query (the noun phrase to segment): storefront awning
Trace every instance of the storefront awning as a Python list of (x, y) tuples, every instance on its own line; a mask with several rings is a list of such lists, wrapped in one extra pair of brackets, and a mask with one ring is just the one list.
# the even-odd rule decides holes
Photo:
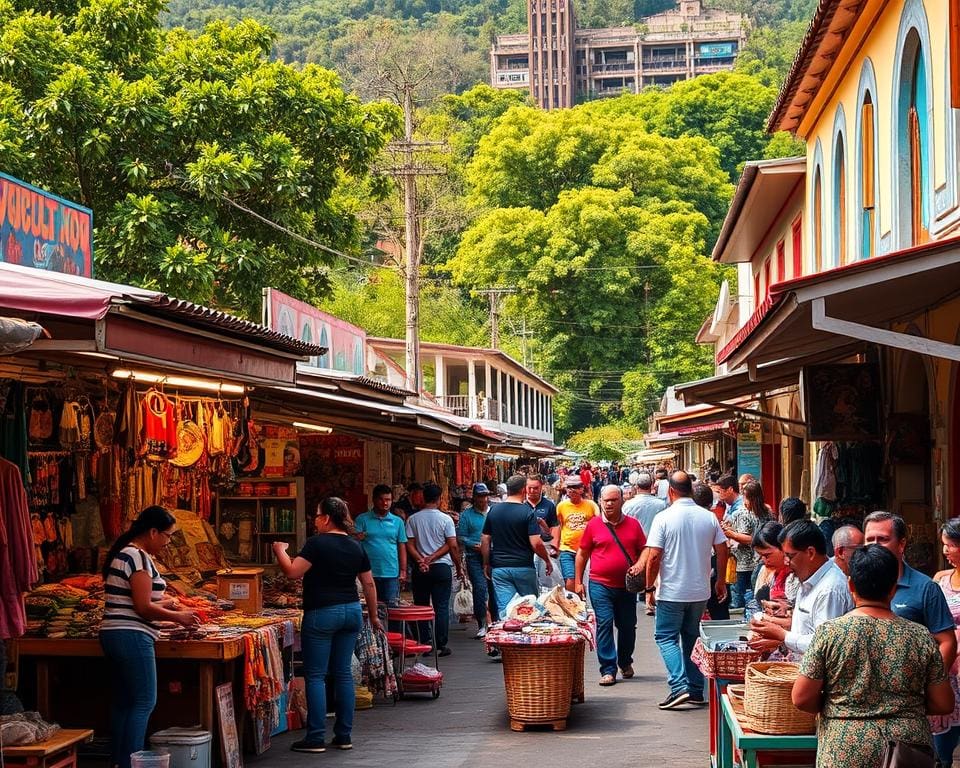
[(960, 238), (953, 238), (850, 264), (811, 276), (774, 284), (769, 296), (745, 326), (718, 355), (717, 360), (734, 368), (748, 364), (752, 371), (764, 363), (781, 362), (830, 354), (837, 356), (866, 342), (905, 349), (918, 353), (960, 361), (960, 346), (914, 334), (897, 333), (888, 327), (899, 321), (906, 321), (957, 295), (960, 284)]

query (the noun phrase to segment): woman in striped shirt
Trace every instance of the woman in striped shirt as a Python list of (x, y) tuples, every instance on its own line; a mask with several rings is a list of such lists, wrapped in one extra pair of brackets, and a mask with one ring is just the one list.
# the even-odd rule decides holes
[(156, 703), (157, 691), (155, 653), (154, 647), (158, 633), (152, 621), (172, 621), (187, 627), (199, 625), (199, 619), (192, 611), (178, 610), (175, 600), (165, 598), (165, 584), (152, 560), (169, 542), (176, 528), (176, 520), (170, 512), (158, 505), (143, 510), (128, 530), (117, 539), (107, 556), (103, 573), (105, 586), (106, 604), (99, 637), (114, 676), (111, 716), (111, 767), (130, 768), (130, 754), (144, 748), (148, 721)]

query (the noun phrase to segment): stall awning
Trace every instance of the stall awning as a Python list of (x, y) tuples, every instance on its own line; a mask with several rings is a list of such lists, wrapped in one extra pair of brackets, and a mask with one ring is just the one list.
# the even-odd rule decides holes
[(828, 354), (837, 356), (866, 342), (905, 349), (922, 354), (960, 361), (960, 346), (918, 335), (894, 332), (888, 327), (899, 321), (906, 321), (960, 294), (960, 238), (952, 238), (847, 265), (815, 275), (775, 284), (768, 299), (759, 307), (750, 321), (718, 355), (718, 360), (734, 368), (747, 364), (754, 368), (765, 363), (780, 362)]

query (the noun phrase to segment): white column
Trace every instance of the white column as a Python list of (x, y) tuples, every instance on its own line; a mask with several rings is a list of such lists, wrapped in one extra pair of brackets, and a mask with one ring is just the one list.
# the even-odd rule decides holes
[(477, 400), (476, 377), (475, 361), (471, 359), (467, 361), (468, 379), (468, 391), (469, 401), (468, 410), (469, 418), (477, 418)]
[(490, 402), (492, 397), (492, 370), (489, 360), (484, 360), (484, 379), (485, 385), (484, 394), (485, 400), (482, 405), (487, 419), (498, 420), (498, 415), (493, 414), (490, 406)]
[(434, 393), (438, 400), (443, 404), (443, 399), (445, 396), (445, 368), (443, 356), (435, 355), (435, 380)]
[(513, 424), (518, 426), (522, 424), (521, 416), (522, 410), (520, 399), (520, 383), (514, 376), (512, 379), (512, 392), (514, 407), (514, 417), (512, 421)]

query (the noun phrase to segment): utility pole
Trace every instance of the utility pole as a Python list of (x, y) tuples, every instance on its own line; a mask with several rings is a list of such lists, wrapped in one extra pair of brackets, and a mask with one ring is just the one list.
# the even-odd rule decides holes
[(439, 146), (442, 142), (414, 141), (414, 109), (413, 92), (419, 83), (406, 81), (402, 85), (402, 105), (404, 113), (404, 140), (390, 143), (387, 149), (401, 156), (401, 165), (381, 170), (402, 181), (404, 197), (405, 247), (405, 370), (408, 386), (418, 393), (422, 388), (422, 373), (419, 332), (419, 278), (421, 249), (416, 180), (420, 175), (439, 175), (445, 173), (443, 169), (417, 165), (414, 152), (424, 149)]
[(494, 288), (480, 289), (474, 291), (474, 295), (485, 295), (489, 298), (490, 310), (489, 308), (490, 315), (491, 349), (499, 349), (499, 305), (501, 296), (518, 292), (516, 287), (495, 287)]

